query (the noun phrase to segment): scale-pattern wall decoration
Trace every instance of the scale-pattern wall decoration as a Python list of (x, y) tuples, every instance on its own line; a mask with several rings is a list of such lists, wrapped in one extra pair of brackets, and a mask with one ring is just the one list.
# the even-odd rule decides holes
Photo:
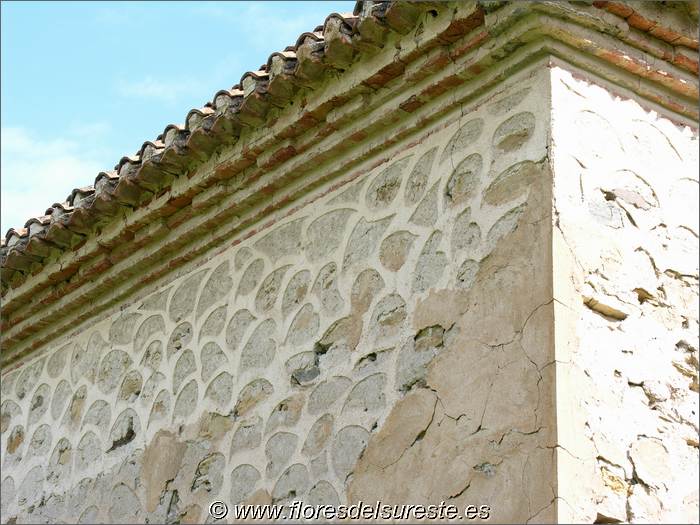
[(197, 110), (109, 170), (0, 241), (2, 368), (0, 391), (0, 522), (211, 523), (210, 504), (355, 504), (487, 506), (491, 522), (698, 522), (698, 77), (698, 2), (597, 1), (592, 2), (415, 2), (366, 0), (351, 14), (330, 14), (324, 23)]
[(34, 519), (160, 521), (191, 512), (201, 519), (209, 501), (219, 498), (233, 505), (257, 496), (277, 503), (300, 499), (311, 504), (344, 502), (354, 466), (398, 399), (426, 385), (427, 366), (455, 336), (454, 323), (413, 330), (415, 305), (432, 289), (470, 290), (478, 275), (480, 263), (521, 222), (533, 181), (546, 177), (546, 126), (535, 117), (542, 96), (531, 84), (457, 116), (414, 147), (400, 148), (389, 161), (297, 213), (214, 258), (134, 304), (125, 307), (97, 325), (89, 325), (59, 347), (51, 347), (3, 379), (2, 426), (3, 469), (2, 492), (3, 516), (20, 512)]

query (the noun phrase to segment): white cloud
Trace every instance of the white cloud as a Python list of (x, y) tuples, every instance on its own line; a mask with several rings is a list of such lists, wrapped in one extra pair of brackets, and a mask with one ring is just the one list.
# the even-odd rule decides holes
[(101, 125), (76, 126), (70, 130), (67, 137), (50, 140), (42, 140), (24, 128), (16, 127), (3, 127), (0, 131), (0, 140), (2, 144), (0, 155), (0, 169), (2, 176), (0, 187), (0, 224), (2, 236), (11, 227), (20, 228), (30, 217), (42, 215), (49, 206), (58, 201), (63, 201), (73, 188), (92, 184), (99, 171), (109, 167), (100, 161), (100, 157), (105, 157), (99, 147), (89, 140), (77, 140), (72, 137), (78, 137), (87, 130), (106, 129)]
[(139, 80), (122, 80), (118, 83), (117, 88), (118, 93), (123, 96), (135, 98), (157, 99), (168, 102), (174, 102), (184, 95), (193, 95), (201, 94), (203, 87), (202, 83), (192, 80), (164, 81), (148, 76)]

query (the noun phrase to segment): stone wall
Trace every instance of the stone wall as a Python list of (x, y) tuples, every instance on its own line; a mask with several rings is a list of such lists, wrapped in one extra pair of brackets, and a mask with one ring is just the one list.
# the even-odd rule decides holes
[(557, 424), (561, 449), (558, 465), (559, 492), (570, 519), (592, 522), (698, 522), (698, 201), (698, 125), (658, 109), (617, 87), (593, 84), (581, 72), (555, 68), (552, 77), (552, 156), (556, 226), (554, 236), (555, 329), (557, 333)]
[[(112, 307), (105, 297), (88, 295), (79, 320), (94, 306), (100, 311), (63, 335), (50, 316), (36, 323), (50, 342), (17, 357), (2, 373), (0, 415), (1, 521), (202, 522), (210, 503), (343, 503), (364, 502), (490, 505), (493, 522), (698, 521), (698, 124), (610, 82), (633, 86), (628, 76), (606, 73), (607, 81), (543, 52), (482, 78), (436, 94), (418, 113), (387, 117), (381, 105), (397, 103), (379, 89), (372, 100), (378, 120), (366, 134), (357, 122), (336, 121), (358, 141), (333, 158), (342, 169), (324, 164), (296, 179), (276, 164), (261, 191), (280, 191), (272, 206), (261, 197), (254, 219), (234, 217), (239, 226), (181, 242), (198, 244), (168, 269), (149, 274), (149, 282)], [(223, 151), (198, 172), (214, 173), (232, 151)], [(648, 98), (669, 102), (662, 88), (638, 85)], [(401, 139), (389, 136), (382, 126), (398, 126)], [(97, 276), (91, 284), (124, 284)], [(149, 245), (147, 259), (153, 262), (158, 247)], [(227, 193), (223, 183), (206, 191)], [(246, 198), (256, 202), (256, 185)]]
[[(362, 168), (318, 190), (319, 199), (276, 223), (258, 225), (217, 254), (196, 260), (175, 276), (166, 276), (146, 297), (123, 304), (105, 318), (84, 323), (69, 336), (48, 345), (2, 378), (2, 521), (204, 521), (210, 501), (283, 503), (297, 498), (311, 504), (383, 499), (387, 503), (451, 502), (489, 504), (497, 521), (554, 520), (556, 515), (551, 242), (551, 178), (547, 156), (549, 121), (549, 70), (538, 65), (463, 106), (391, 149), (392, 159), (368, 171)], [(410, 476), (416, 482), (396, 483)]]

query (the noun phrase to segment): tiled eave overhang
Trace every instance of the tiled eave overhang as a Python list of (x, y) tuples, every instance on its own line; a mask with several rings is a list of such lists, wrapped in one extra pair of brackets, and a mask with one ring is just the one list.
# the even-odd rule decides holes
[[(504, 3), (500, 2), (363, 2), (352, 16), (330, 15), (318, 31), (301, 35), (295, 47), (272, 55), (263, 69), (244, 75), (239, 86), (217, 93), (211, 104), (189, 113), (184, 127), (168, 126), (157, 141), (146, 142), (136, 157), (124, 157), (113, 172), (99, 174), (93, 187), (75, 189), (66, 203), (53, 206), (45, 216), (28, 221), (23, 232), (10, 231), (2, 248), (2, 363), (9, 363), (197, 256), (220, 245), (241, 242), (235, 235), (255, 224), (258, 232), (277, 212), (307, 195), (310, 189), (337, 177), (455, 107), (503, 80), (527, 64), (549, 55), (642, 95), (652, 103), (695, 121), (698, 117), (698, 41), (693, 29), (698, 20), (683, 10), (669, 14), (633, 3), (601, 2), (568, 4), (561, 2)], [(323, 166), (323, 175), (303, 177)]]

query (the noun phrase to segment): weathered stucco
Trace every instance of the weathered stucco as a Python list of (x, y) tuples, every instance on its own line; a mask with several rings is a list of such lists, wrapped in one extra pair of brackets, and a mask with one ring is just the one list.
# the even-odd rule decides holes
[[(653, 71), (635, 69), (643, 49), (661, 61), (669, 46), (637, 34), (645, 19), (619, 22), (620, 4), (598, 2), (610, 12), (598, 18), (600, 7), (558, 3), (509, 4), (464, 2), (451, 10), (426, 12), (414, 38), (391, 36), (407, 69), (386, 79), (394, 52), (388, 45), (341, 81), (333, 78), (308, 99), (321, 125), (268, 152), (266, 138), (245, 139), (217, 153), (167, 191), (64, 257), (78, 271), (55, 287), (40, 287), (64, 269), (60, 260), (8, 292), (10, 348), (0, 390), (1, 522), (203, 522), (210, 503), (371, 503), (488, 505), (493, 522), (698, 521), (698, 130), (688, 117), (698, 82), (689, 80), (693, 62), (679, 51)], [(290, 111), (272, 125), (281, 136), (307, 113)], [(358, 87), (375, 68), (371, 94)], [(346, 100), (332, 97), (351, 87), (359, 90)]]
[[(53, 345), (3, 378), (3, 516), (31, 520), (203, 520), (211, 500), (284, 502), (300, 498), (312, 503), (383, 499), (386, 503), (448, 501), (491, 504), (495, 520), (554, 519), (554, 491), (551, 264), (550, 253), (551, 177), (547, 161), (549, 89), (548, 70), (540, 67), (451, 114), (412, 142), (395, 146), (390, 160), (314, 203), (192, 269), (140, 301), (123, 305), (105, 320), (84, 326), (65, 342)], [(391, 483), (410, 472), (422, 472), (415, 484)], [(501, 498), (506, 485), (513, 498)]]
[(559, 430), (559, 485), (570, 519), (645, 522), (698, 522), (698, 177), (698, 130), (640, 103), (618, 88), (595, 85), (564, 69), (554, 68), (552, 79), (552, 157), (556, 226), (554, 234), (557, 353), (557, 426)]

